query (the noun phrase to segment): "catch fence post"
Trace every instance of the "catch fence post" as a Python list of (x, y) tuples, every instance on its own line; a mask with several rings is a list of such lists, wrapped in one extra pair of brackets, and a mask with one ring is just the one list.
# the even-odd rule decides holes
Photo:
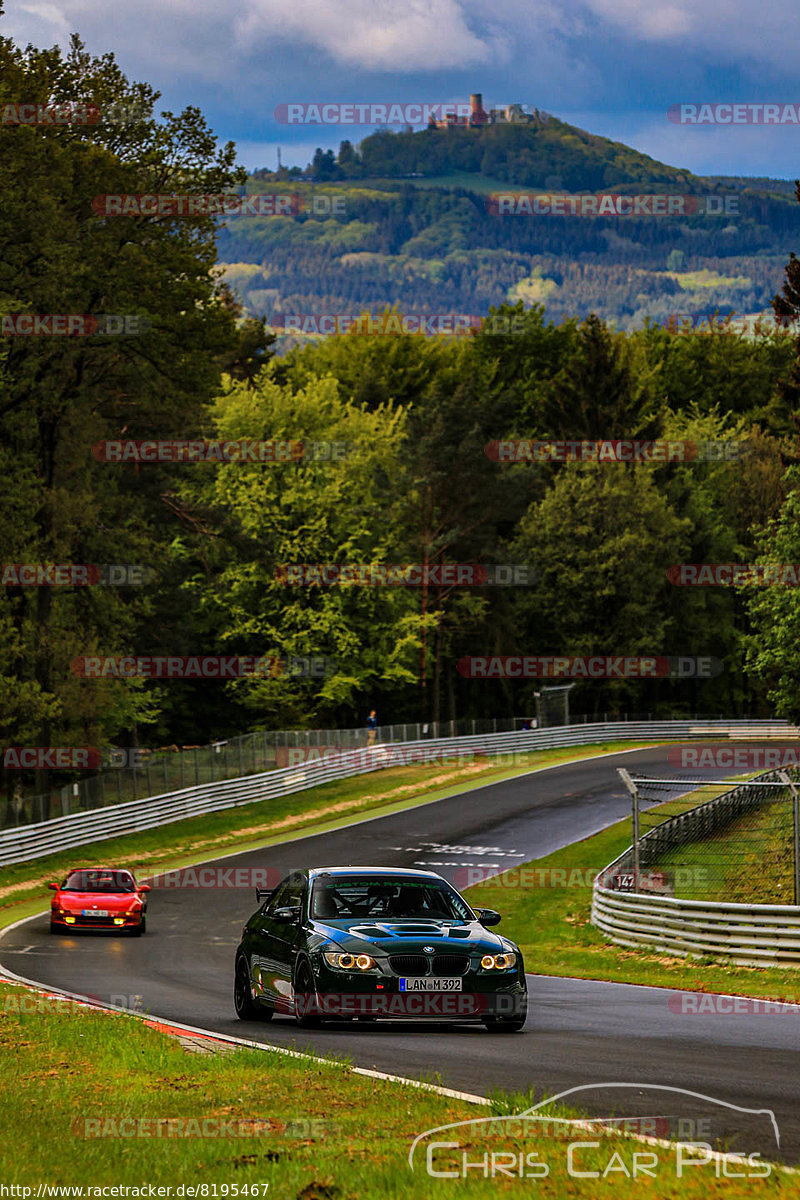
[(786, 783), (792, 795), (793, 833), (793, 885), (794, 905), (800, 904), (800, 800), (797, 787), (786, 771), (782, 770), (779, 774), (782, 781)]
[(639, 817), (637, 788), (628, 771), (623, 768), (618, 768), (618, 773), (631, 796), (632, 802), (632, 836), (634, 892), (638, 892), (639, 882), (640, 859), (639, 850)]

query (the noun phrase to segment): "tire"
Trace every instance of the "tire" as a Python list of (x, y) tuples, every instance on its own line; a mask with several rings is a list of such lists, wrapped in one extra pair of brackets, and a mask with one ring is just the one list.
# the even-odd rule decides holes
[(307, 996), (314, 996), (314, 999), (308, 1007), (311, 1011), (295, 1012), (295, 1019), (298, 1026), (302, 1028), (318, 1028), (322, 1022), (322, 1018), (316, 1010), (316, 994), (310, 965), (306, 959), (302, 959), (296, 970), (294, 988), (295, 994), (301, 994)]
[(234, 985), (234, 1005), (237, 1017), (241, 1020), (256, 1020), (258, 1016), (255, 1003), (253, 999), (249, 973), (246, 960), (243, 955), (236, 958)]
[(52, 934), (57, 935), (62, 932), (62, 927), (58, 925), (51, 920), (49, 926), (49, 932)]
[(140, 937), (146, 933), (146, 917), (143, 916), (138, 926), (134, 928), (133, 932), (133, 936)]
[(527, 1015), (510, 1018), (497, 1018), (484, 1021), (484, 1024), (488, 1032), (495, 1033), (502, 1033), (519, 1032), (526, 1025)]

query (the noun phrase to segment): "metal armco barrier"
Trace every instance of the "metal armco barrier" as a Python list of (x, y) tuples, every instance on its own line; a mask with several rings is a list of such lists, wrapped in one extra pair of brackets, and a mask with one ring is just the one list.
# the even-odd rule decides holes
[[(696, 840), (759, 804), (765, 795), (744, 783), (684, 813), (667, 819), (639, 840), (639, 860), (635, 866), (632, 846), (605, 868), (594, 881), (591, 922), (617, 944), (686, 956), (718, 955), (739, 965), (762, 966), (781, 964), (800, 966), (800, 909), (799, 905), (755, 904), (684, 899), (645, 892), (613, 890), (609, 885), (615, 875), (647, 870), (665, 850)], [(787, 777), (782, 771), (764, 772), (749, 782), (772, 783)]]
[(217, 783), (205, 784), (137, 801), (127, 802), (88, 812), (81, 812), (26, 826), (0, 831), (0, 866), (27, 861), (97, 841), (105, 840), (228, 808), (294, 794), (325, 783), (410, 762), (434, 761), (475, 753), (497, 755), (552, 748), (578, 746), (608, 741), (688, 740), (725, 737), (788, 738), (800, 736), (797, 728), (776, 720), (709, 721), (679, 720), (644, 722), (610, 722), (529, 731), (396, 743), (357, 750), (344, 750), (317, 761)]
[(677, 898), (611, 891), (594, 885), (592, 922), (613, 941), (624, 946), (652, 949), (673, 954), (699, 956), (709, 954), (723, 956), (740, 965), (770, 966), (779, 964), (800, 965), (800, 907), (762, 904), (753, 905), (683, 900)]

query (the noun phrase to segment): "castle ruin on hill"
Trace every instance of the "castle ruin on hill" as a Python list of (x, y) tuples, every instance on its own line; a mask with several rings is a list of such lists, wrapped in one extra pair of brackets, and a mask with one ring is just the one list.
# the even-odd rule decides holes
[(537, 108), (528, 113), (521, 104), (510, 104), (503, 108), (483, 109), (482, 93), (472, 93), (469, 102), (469, 112), (464, 111), (467, 107), (462, 104), (456, 105), (454, 113), (445, 113), (444, 118), (437, 119), (431, 114), (428, 124), (429, 128), (442, 129), (514, 124), (539, 125), (547, 124), (550, 115)]

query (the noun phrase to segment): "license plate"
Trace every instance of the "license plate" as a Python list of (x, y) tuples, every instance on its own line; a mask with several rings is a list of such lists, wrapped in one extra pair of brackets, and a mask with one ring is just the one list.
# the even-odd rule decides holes
[(462, 992), (463, 981), (461, 977), (412, 977), (410, 978), (400, 978), (399, 983), (399, 991), (404, 992)]
[(106, 918), (110, 916), (110, 912), (106, 910), (91, 909), (91, 910), (86, 909), (81, 911), (84, 917), (97, 917)]

